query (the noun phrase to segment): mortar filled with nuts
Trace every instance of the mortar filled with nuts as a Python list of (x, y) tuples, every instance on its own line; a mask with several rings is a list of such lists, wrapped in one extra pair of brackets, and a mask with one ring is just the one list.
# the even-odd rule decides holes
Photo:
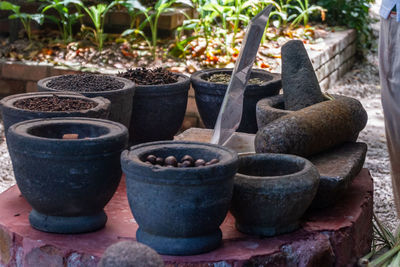
[(121, 158), (122, 169), (126, 175), (127, 191), (128, 199), (133, 215), (139, 226), (136, 237), (139, 242), (146, 244), (161, 254), (174, 255), (190, 255), (202, 253), (215, 249), (221, 244), (222, 234), (219, 228), (228, 211), (233, 191), (233, 178), (237, 170), (238, 162), (238, 157), (236, 152), (225, 147), (205, 143), (182, 141), (161, 141), (141, 144), (130, 148), (122, 153)]

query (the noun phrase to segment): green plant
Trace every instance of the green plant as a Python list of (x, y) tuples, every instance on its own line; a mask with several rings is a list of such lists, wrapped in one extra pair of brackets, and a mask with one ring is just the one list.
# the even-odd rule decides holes
[(372, 43), (371, 41), (373, 37), (372, 30), (370, 27), (371, 22), (371, 18), (369, 16), (369, 10), (370, 4), (375, 0), (354, 0), (350, 1), (346, 0), (313, 0), (313, 2), (324, 8), (328, 10), (326, 16), (326, 21), (328, 25), (335, 26), (346, 26), (350, 28), (354, 28), (358, 34), (357, 39), (358, 45), (361, 50), (368, 49), (370, 48)]
[(297, 6), (293, 5), (290, 5), (290, 8), (292, 8), (298, 11), (299, 13), (292, 23), (291, 26), (297, 26), (303, 19), (303, 25), (305, 26), (307, 25), (309, 20), (309, 16), (317, 11), (321, 12), (321, 17), (323, 21), (325, 18), (325, 11), (327, 11), (320, 6), (314, 5), (309, 6), (309, 0), (296, 0), (298, 4)]
[[(79, 19), (79, 18), (83, 16), (76, 7), (76, 6), (84, 4), (79, 0), (56, 0), (52, 1), (48, 0), (42, 0), (43, 4), (41, 7), (43, 13), (47, 12), (48, 10), (53, 9), (58, 13), (58, 17), (50, 16), (46, 16), (58, 25), (62, 38), (65, 43), (73, 40), (73, 34), (72, 27)], [(78, 12), (72, 12), (71, 4), (77, 11)]]
[(400, 266), (400, 234), (399, 232), (400, 228), (397, 229), (397, 234), (393, 234), (374, 214), (373, 216), (374, 222), (373, 220), (374, 237), (371, 252), (366, 255), (359, 260), (359, 266), (375, 267), (384, 266), (392, 267), (396, 267)]
[(21, 13), (20, 10), (20, 6), (12, 4), (12, 3), (5, 1), (0, 1), (0, 10), (10, 11), (14, 14), (9, 15), (9, 19), (19, 19), (23, 25), (25, 31), (30, 42), (32, 39), (31, 22), (35, 20), (38, 24), (42, 24), (45, 16), (42, 14), (35, 14)]
[[(173, 56), (177, 57), (187, 55), (187, 50), (193, 40), (203, 37), (205, 40), (205, 44), (204, 51), (208, 48), (210, 38), (213, 34), (213, 28), (212, 28), (215, 16), (215, 13), (210, 14), (203, 8), (205, 5), (207, 0), (193, 0), (193, 5), (198, 14), (199, 14), (198, 18), (192, 18), (188, 17), (185, 21), (184, 19), (182, 26), (177, 27), (177, 31), (175, 45), (169, 53)], [(184, 35), (185, 32), (190, 32), (189, 36)]]
[(154, 6), (155, 7), (149, 7), (142, 13), (144, 14), (146, 18), (144, 22), (142, 24), (139, 29), (143, 29), (146, 24), (150, 26), (149, 27), (151, 32), (151, 49), (154, 60), (156, 57), (157, 33), (158, 34), (157, 28), (159, 19), (161, 14), (165, 12), (173, 10), (172, 5), (180, 3), (180, 4), (184, 4), (192, 7), (192, 3), (188, 0), (158, 0)]
[(97, 45), (100, 52), (103, 48), (104, 41), (106, 37), (106, 35), (104, 32), (104, 24), (106, 16), (106, 15), (110, 9), (119, 3), (119, 1), (112, 1), (111, 3), (107, 4), (99, 3), (101, 4), (94, 5), (87, 7), (82, 3), (76, 4), (80, 7), (87, 13), (91, 20), (93, 24), (94, 28), (88, 27), (84, 25), (82, 25), (82, 29), (84, 30), (88, 30), (93, 34), (95, 42)]
[[(140, 1), (136, 0), (126, 0), (122, 2), (121, 1), (121, 5), (125, 7), (130, 17), (130, 25), (129, 29), (127, 29), (120, 35), (123, 36), (135, 36), (140, 35), (146, 42), (147, 44), (151, 49), (152, 45), (150, 41), (150, 40), (145, 34), (139, 23), (138, 16), (141, 14), (145, 14), (143, 13), (148, 12), (147, 8), (142, 5)], [(146, 25), (142, 24), (142, 27)]]

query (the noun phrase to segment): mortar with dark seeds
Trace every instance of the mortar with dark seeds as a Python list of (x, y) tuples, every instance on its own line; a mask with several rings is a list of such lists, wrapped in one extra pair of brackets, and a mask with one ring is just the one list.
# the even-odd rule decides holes
[[(195, 73), (191, 76), (192, 85), (195, 91), (195, 98), (198, 110), (202, 120), (206, 127), (207, 128), (214, 128), (232, 73), (232, 69), (212, 69), (208, 70), (202, 70)], [(245, 90), (244, 94), (242, 118), (237, 132), (256, 133), (258, 129), (256, 119), (256, 103), (261, 99), (270, 96), (278, 94), (281, 87), (281, 83), (280, 74), (271, 73), (260, 69), (253, 69), (251, 73), (249, 82)]]
[(33, 93), (28, 93), (13, 95), (3, 98), (0, 102), (2, 115), (4, 126), (6, 131), (12, 125), (18, 122), (33, 119), (41, 118), (64, 117), (86, 117), (107, 119), (110, 111), (110, 101), (102, 97), (89, 98), (76, 93), (60, 92), (55, 93), (41, 92), (35, 92)]
[(181, 127), (183, 122), (186, 110), (188, 97), (188, 91), (190, 87), (190, 79), (182, 74), (173, 73), (161, 68), (151, 69), (140, 68), (136, 69), (131, 69), (117, 75), (131, 80), (136, 83), (136, 92), (133, 98), (133, 102), (132, 113), (129, 131), (130, 139), (130, 144), (136, 144), (154, 141), (165, 140), (171, 140)]
[(87, 73), (76, 74), (56, 76), (45, 78), (37, 82), (39, 92), (40, 91), (62, 91), (77, 92), (88, 97), (92, 97), (101, 96), (110, 100), (111, 104), (109, 119), (123, 124), (127, 127), (129, 127), (130, 118), (132, 107), (132, 99), (135, 90), (135, 86), (133, 82), (124, 78), (107, 75), (103, 75)]

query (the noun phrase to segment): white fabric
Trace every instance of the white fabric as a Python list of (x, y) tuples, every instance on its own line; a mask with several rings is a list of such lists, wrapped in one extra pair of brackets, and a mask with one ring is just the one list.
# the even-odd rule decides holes
[(382, 2), (380, 10), (380, 16), (385, 19), (387, 19), (388, 18), (390, 14), (392, 9), (396, 6), (397, 12), (397, 21), (399, 21), (400, 22), (400, 0), (382, 0)]
[(384, 112), (386, 133), (387, 143), (391, 166), (392, 186), (398, 215), (400, 216), (400, 24), (394, 17), (390, 17), (387, 19), (381, 19), (381, 28), (379, 42), (379, 68), (381, 87), (382, 104)]

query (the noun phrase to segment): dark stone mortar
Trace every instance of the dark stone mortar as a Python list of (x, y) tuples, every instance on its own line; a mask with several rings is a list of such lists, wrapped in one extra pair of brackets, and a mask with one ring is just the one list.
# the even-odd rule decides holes
[(285, 110), (299, 110), (317, 103), (324, 101), (324, 97), (321, 91), (318, 80), (313, 67), (303, 43), (301, 40), (292, 40), (284, 44), (281, 49), (282, 61), (282, 87), (285, 100)]
[(275, 96), (269, 97), (262, 99), (257, 103), (256, 108), (256, 117), (258, 128), (260, 129), (264, 127), (269, 123), (285, 115), (287, 115), (293, 112), (294, 111), (289, 110), (285, 110), (285, 106), (284, 97), (283, 95), (277, 95)]
[[(83, 95), (89, 97), (95, 97), (100, 96), (110, 100), (111, 104), (109, 119), (113, 121), (121, 123), (129, 129), (129, 125), (131, 116), (133, 96), (135, 91), (135, 85), (132, 81), (119, 77), (109, 76), (125, 84), (122, 89), (114, 90), (100, 90), (93, 92), (78, 92)], [(40, 92), (57, 92), (61, 91), (48, 87), (47, 84), (48, 82), (60, 76), (52, 76), (39, 80), (37, 84), (38, 90)]]
[[(88, 98), (80, 94), (64, 92), (51, 93), (45, 92), (36, 92), (32, 93), (28, 93), (12, 95), (4, 98), (0, 101), (0, 105), (1, 109), (5, 132), (6, 132), (10, 126), (16, 123), (28, 120), (42, 118), (65, 117), (86, 117), (107, 119), (110, 111), (110, 101), (102, 97)], [(62, 111), (52, 112), (34, 111), (18, 108), (14, 106), (14, 103), (22, 99), (49, 97), (53, 96), (55, 94), (60, 98), (64, 97), (80, 99), (93, 101), (98, 105), (95, 107), (87, 110), (75, 111)]]
[[(29, 219), (32, 226), (40, 231), (69, 234), (93, 231), (104, 227), (107, 217), (103, 209), (113, 195), (117, 188), (121, 177), (120, 158), (121, 151), (126, 147), (128, 139), (127, 129), (121, 124), (105, 120), (84, 118), (53, 118), (24, 121), (13, 125), (8, 129), (7, 142), (17, 183), (22, 194), (32, 207)], [(89, 139), (68, 140), (60, 139), (65, 133), (76, 133)]]
[(303, 156), (311, 156), (348, 141), (353, 141), (357, 140), (358, 134), (365, 126), (367, 122), (367, 114), (359, 101), (355, 99), (346, 97), (322, 102), (300, 110), (290, 113), (275, 120), (268, 124), (257, 132), (255, 140), (255, 149), (257, 153), (266, 153), (264, 152), (276, 153), (293, 154)]
[(236, 220), (236, 226), (239, 231), (248, 234), (266, 236), (273, 236), (293, 231), (300, 227), (299, 222), (300, 218), (308, 208), (317, 191), (319, 180), (319, 173), (313, 164), (307, 160), (298, 156), (279, 154), (257, 154), (240, 157), (238, 172), (235, 177), (234, 192), (231, 207), (231, 211)]
[(154, 250), (147, 246), (143, 244), (137, 242), (129, 241), (123, 241), (114, 244), (108, 247), (105, 251), (97, 267), (163, 267), (164, 263), (162, 259)]
[(178, 82), (170, 84), (154, 85), (137, 85), (135, 95), (133, 96), (132, 113), (129, 131), (130, 139), (130, 143), (136, 144), (154, 141), (171, 140), (181, 127), (183, 122), (186, 110), (188, 97), (188, 91), (190, 88), (190, 80), (186, 75), (178, 74)]
[[(203, 143), (178, 141), (166, 141), (142, 144), (133, 147), (128, 151), (124, 151), (121, 156), (122, 169), (126, 175), (128, 200), (134, 217), (139, 226), (136, 236), (138, 241), (151, 247), (161, 254), (176, 255), (190, 255), (202, 253), (215, 249), (221, 244), (222, 234), (219, 227), (228, 212), (233, 190), (233, 178), (237, 168), (238, 160), (237, 153), (221, 146)], [(145, 164), (143, 161), (150, 153), (164, 158), (170, 155), (180, 158), (187, 154), (195, 158), (202, 158), (207, 161), (213, 158), (220, 159), (219, 163), (203, 167), (193, 168), (168, 168)]]
[[(216, 73), (226, 73), (230, 75), (232, 74), (232, 69), (212, 69), (210, 70), (202, 70), (195, 73), (191, 76), (192, 85), (195, 91), (195, 100), (202, 120), (206, 127), (207, 128), (214, 128), (218, 116), (228, 85), (226, 84), (209, 82), (205, 79)], [(260, 99), (270, 96), (278, 94), (281, 87), (281, 83), (280, 74), (271, 73), (263, 70), (253, 69), (250, 78), (259, 78), (265, 80), (263, 84), (247, 85), (244, 95), (242, 118), (238, 130), (240, 132), (253, 133), (257, 133), (257, 126), (255, 110), (256, 104)]]

